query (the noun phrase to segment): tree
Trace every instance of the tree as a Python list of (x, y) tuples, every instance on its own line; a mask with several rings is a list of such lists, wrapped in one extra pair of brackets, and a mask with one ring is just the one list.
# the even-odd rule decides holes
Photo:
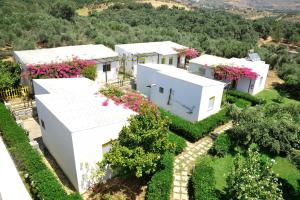
[(242, 111), (234, 106), (232, 106), (228, 113), (233, 119), (235, 126), (228, 133), (232, 141), (236, 143), (236, 145), (248, 147), (253, 143), (257, 143), (261, 149), (272, 154), (278, 155), (282, 153), (287, 155), (293, 148), (298, 149), (300, 148), (300, 126), (299, 122), (300, 116), (300, 105), (296, 104), (281, 105), (273, 103), (263, 106), (250, 107)]
[(6, 62), (0, 61), (0, 89), (7, 88), (11, 87), (18, 86), (20, 82), (21, 72), (21, 67), (17, 64), (12, 63), (10, 62)]
[(65, 19), (70, 21), (75, 15), (75, 7), (71, 1), (63, 0), (59, 1), (56, 1), (50, 8), (50, 14), (55, 17)]
[(140, 177), (153, 174), (157, 169), (160, 158), (167, 151), (173, 151), (174, 146), (168, 140), (168, 120), (161, 118), (159, 114), (151, 108), (150, 110), (145, 106), (143, 109), (142, 114), (136, 115), (129, 119), (129, 126), (125, 126), (120, 133), (119, 137), (116, 141), (112, 142), (112, 146), (109, 152), (104, 155), (104, 159), (99, 165), (103, 170), (108, 165), (112, 170), (118, 174), (132, 174), (138, 177)]
[(258, 200), (270, 200), (268, 199), (277, 200), (283, 200), (282, 193), (279, 187), (278, 179), (271, 169), (273, 164), (269, 160), (265, 159), (253, 148), (249, 148), (245, 160), (238, 154), (234, 161), (234, 166), (232, 170), (227, 179), (227, 186), (226, 191), (229, 199)]

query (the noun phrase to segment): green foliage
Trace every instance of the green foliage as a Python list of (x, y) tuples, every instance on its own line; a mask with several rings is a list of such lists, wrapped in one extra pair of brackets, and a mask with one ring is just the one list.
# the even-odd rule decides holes
[(230, 138), (226, 133), (224, 133), (217, 137), (217, 138), (214, 142), (212, 149), (211, 147), (211, 151), (214, 155), (223, 156), (224, 156), (231, 150), (232, 146)]
[(226, 95), (226, 101), (230, 103), (234, 103), (237, 106), (241, 108), (246, 108), (252, 105), (252, 103), (251, 102), (244, 99), (239, 98), (234, 96)]
[(287, 154), (293, 149), (291, 148), (299, 149), (300, 145), (300, 134), (299, 136), (300, 128), (299, 120), (300, 118), (300, 104), (289, 104), (285, 105), (273, 104), (269, 104), (263, 107), (262, 106), (250, 107), (247, 109), (241, 110), (234, 106), (231, 106), (228, 110), (228, 114), (233, 118), (235, 126), (231, 129), (228, 133), (232, 141), (239, 145), (247, 147), (253, 143), (257, 143), (261, 149), (266, 151), (272, 154), (278, 154), (282, 153)]
[(100, 91), (102, 94), (110, 98), (114, 96), (119, 97), (123, 96), (124, 94), (124, 92), (120, 90), (121, 89), (113, 85), (107, 85), (106, 87), (102, 87)]
[(162, 157), (160, 163), (160, 168), (152, 177), (148, 184), (148, 187), (146, 195), (146, 200), (169, 200), (170, 198), (171, 193), (173, 184), (173, 170), (174, 154), (167, 152)]
[(293, 150), (290, 155), (291, 159), (298, 169), (300, 170), (300, 150)]
[(33, 195), (36, 199), (55, 200), (63, 200), (67, 199), (80, 200), (81, 198), (79, 194), (74, 194), (68, 195), (55, 177), (52, 173), (43, 162), (41, 157), (37, 151), (33, 149), (29, 143), (28, 139), (23, 129), (16, 124), (9, 111), (5, 107), (1, 102), (0, 107), (0, 131), (3, 138), (19, 170), (23, 171), (24, 173), (28, 174), (27, 182), (30, 186), (30, 190)]
[(98, 164), (103, 167), (104, 166), (109, 165), (112, 170), (119, 174), (133, 174), (137, 177), (141, 177), (146, 175), (150, 175), (156, 172), (161, 155), (168, 151), (173, 151), (174, 147), (175, 146), (168, 141), (168, 120), (161, 118), (159, 114), (150, 110), (134, 116), (129, 119), (129, 126), (125, 126), (121, 131), (117, 140), (112, 143), (112, 147), (109, 152), (104, 155), (104, 159)]
[[(242, 92), (235, 90), (228, 90), (227, 92), (226, 90), (226, 95), (232, 96), (238, 98), (243, 99), (247, 101), (251, 102), (252, 106), (254, 106), (260, 104), (265, 104), (266, 102), (266, 101), (262, 99), (251, 95), (247, 93)], [(248, 103), (240, 101), (239, 104), (243, 106), (247, 106), (245, 105)], [(236, 99), (235, 103), (237, 101)]]
[(215, 187), (216, 181), (214, 177), (214, 170), (212, 166), (212, 162), (210, 157), (206, 156), (207, 157), (202, 157), (198, 162), (195, 168), (192, 173), (191, 178), (190, 184), (191, 186), (191, 192), (190, 199), (195, 200), (216, 200), (218, 199), (216, 194)]
[(168, 135), (168, 140), (175, 145), (175, 154), (177, 155), (181, 153), (184, 149), (187, 146), (186, 141), (185, 139), (171, 132), (169, 132)]
[(64, 19), (69, 20), (70, 20), (74, 17), (75, 13), (75, 6), (72, 1), (64, 0), (59, 0), (55, 2), (54, 2), (52, 6), (50, 8), (50, 14), (55, 17)]
[(221, 110), (221, 111), (201, 121), (193, 123), (183, 119), (180, 117), (174, 115), (166, 110), (160, 109), (160, 114), (161, 112), (162, 117), (166, 118), (166, 117), (170, 119), (171, 123), (169, 128), (172, 131), (188, 140), (192, 142), (194, 142), (207, 135), (218, 126), (224, 124), (229, 121), (229, 119), (226, 115), (226, 114), (225, 110)]
[(5, 62), (0, 60), (0, 89), (12, 87), (17, 86), (20, 84), (21, 71), (21, 67), (19, 65), (9, 62)]
[(95, 80), (97, 76), (96, 69), (98, 68), (95, 66), (88, 66), (81, 70), (81, 75), (82, 75), (87, 78), (91, 80)]
[(242, 159), (240, 155), (237, 156), (234, 161), (234, 166), (231, 173), (227, 179), (227, 189), (226, 187), (227, 196), (231, 199), (256, 199), (267, 200), (271, 199), (278, 200), (283, 200), (282, 193), (279, 187), (280, 187), (277, 176), (273, 173), (272, 168), (272, 164), (268, 159), (262, 158), (260, 154), (254, 149), (250, 148), (245, 159)]

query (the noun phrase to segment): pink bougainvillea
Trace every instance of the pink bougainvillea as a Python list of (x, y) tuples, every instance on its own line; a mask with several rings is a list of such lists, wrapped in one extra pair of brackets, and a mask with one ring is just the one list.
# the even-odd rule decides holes
[(26, 74), (30, 77), (34, 79), (45, 78), (71, 78), (78, 77), (80, 74), (82, 69), (83, 69), (90, 66), (96, 65), (96, 61), (94, 60), (83, 60), (75, 58), (70, 62), (56, 63), (47, 64), (35, 65), (30, 64), (26, 66), (28, 71)]
[(248, 68), (231, 66), (223, 65), (218, 65), (214, 70), (214, 77), (218, 80), (225, 80), (232, 81), (234, 80), (239, 81), (241, 78), (242, 77), (248, 78), (252, 80), (254, 80), (258, 77), (257, 73), (253, 72), (252, 69)]
[(103, 103), (102, 101), (102, 106), (108, 106), (109, 102), (109, 99), (106, 99)]
[(187, 59), (191, 59), (195, 58), (199, 56), (199, 53), (196, 49), (192, 48), (184, 48), (182, 49), (175, 49), (175, 51), (176, 51), (181, 55), (185, 55)]
[(188, 48), (187, 50), (186, 48), (185, 54), (188, 59), (192, 59), (198, 57), (199, 55), (199, 53), (196, 49), (192, 48)]
[[(146, 111), (146, 109), (149, 110), (153, 110), (151, 111), (157, 112), (157, 106), (152, 103), (151, 101), (140, 94), (136, 92), (132, 91), (127, 91), (120, 95), (116, 96), (118, 95), (108, 94), (110, 95), (106, 96), (113, 100), (116, 105), (123, 105), (124, 108), (133, 110), (134, 111), (138, 113), (142, 113)], [(105, 102), (104, 103), (103, 101), (102, 106), (105, 106)]]

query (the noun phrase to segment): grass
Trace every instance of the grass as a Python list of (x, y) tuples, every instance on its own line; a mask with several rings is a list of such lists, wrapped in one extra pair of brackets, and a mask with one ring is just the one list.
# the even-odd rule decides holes
[[(273, 167), (273, 171), (281, 178), (288, 182), (290, 186), (292, 186), (293, 190), (297, 191), (297, 190), (300, 186), (300, 171), (290, 162), (288, 158), (282, 157), (276, 157), (275, 160), (276, 162)], [(224, 191), (224, 190), (226, 186), (226, 179), (231, 170), (233, 166), (233, 161), (234, 157), (231, 155), (227, 155), (222, 158), (214, 158), (213, 163), (213, 167), (215, 171), (216, 184), (216, 188), (217, 190)]]
[(277, 90), (273, 89), (265, 89), (265, 90), (256, 95), (256, 96), (264, 99), (267, 100), (268, 103), (285, 103), (283, 104), (292, 103), (299, 103), (299, 101), (291, 99), (288, 95), (283, 93), (279, 93)]

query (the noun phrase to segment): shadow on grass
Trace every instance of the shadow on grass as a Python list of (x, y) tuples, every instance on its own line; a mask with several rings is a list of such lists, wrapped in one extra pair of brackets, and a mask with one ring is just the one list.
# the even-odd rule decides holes
[(280, 84), (276, 83), (278, 84), (273, 84), (274, 89), (277, 90), (280, 95), (287, 98), (293, 99), (299, 101), (300, 101), (300, 92), (299, 88), (285, 84)]
[[(287, 182), (287, 180), (280, 178), (279, 179), (279, 183), (281, 183), (281, 189), (283, 193), (283, 198), (286, 200), (293, 200), (300, 199), (300, 193), (299, 188), (297, 192), (292, 185)], [(298, 180), (299, 185), (300, 184), (300, 180)]]

